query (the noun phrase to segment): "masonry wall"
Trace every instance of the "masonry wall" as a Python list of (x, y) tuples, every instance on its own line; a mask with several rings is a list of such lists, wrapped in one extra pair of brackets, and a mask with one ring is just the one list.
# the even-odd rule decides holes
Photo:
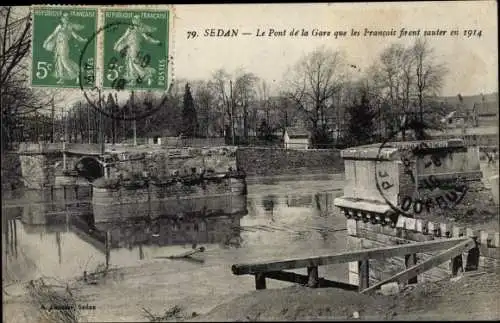
[[(499, 232), (475, 231), (469, 228), (441, 223), (409, 218), (399, 216), (397, 224), (389, 225), (374, 224), (367, 221), (351, 219), (347, 220), (348, 225), (349, 243), (353, 248), (366, 249), (394, 245), (466, 236), (477, 236), (479, 255), (476, 268), (468, 268), (486, 272), (497, 272), (500, 268), (500, 237)], [(370, 285), (388, 278), (406, 269), (404, 257), (394, 257), (383, 260), (369, 260)], [(419, 282), (428, 281), (434, 281), (451, 277), (452, 271), (450, 260), (421, 274), (417, 278)], [(359, 284), (358, 262), (351, 262), (349, 266), (349, 281), (353, 284)], [(443, 251), (417, 254), (417, 263), (424, 261)], [(462, 258), (462, 264), (465, 271), (468, 253), (463, 253)]]
[(163, 150), (144, 153), (132, 153), (112, 154), (114, 160), (113, 165), (110, 169), (110, 176), (115, 177), (121, 174), (126, 177), (131, 174), (145, 172), (152, 176), (157, 176), (159, 177), (171, 175), (176, 172), (180, 174), (191, 173), (193, 169), (198, 173), (210, 169), (217, 173), (223, 173), (227, 172), (229, 168), (237, 169), (236, 154), (236, 147), (219, 147), (215, 148), (188, 148)]
[[(425, 168), (422, 163), (430, 161), (430, 156), (419, 160), (410, 157), (410, 165), (405, 169), (402, 147), (389, 147), (382, 151), (375, 147), (354, 147), (344, 151), (346, 184), (343, 196), (335, 200), (335, 205), (343, 209), (347, 218), (348, 244), (350, 250), (375, 248), (394, 245), (465, 236), (476, 237), (477, 247), (461, 257), (462, 269), (471, 269), (462, 266), (473, 264), (480, 271), (494, 272), (500, 270), (500, 237), (498, 232), (472, 230), (473, 224), (489, 221), (497, 214), (493, 195), (491, 190), (485, 188), (481, 176), (478, 150), (474, 146), (466, 149), (438, 142), (431, 143), (440, 154), (441, 164)], [(421, 213), (410, 209), (407, 213), (393, 212), (385, 200), (395, 201), (398, 207), (402, 208), (402, 202), (405, 197), (411, 197), (414, 201), (419, 198), (444, 196), (452, 193), (457, 186), (442, 185), (438, 187), (430, 188), (421, 185), (424, 179), (431, 175), (440, 179), (442, 184), (449, 180), (449, 184), (458, 181), (466, 188), (464, 197), (449, 208), (442, 208), (435, 206), (429, 211), (424, 207)], [(403, 270), (410, 265), (404, 257), (394, 257), (382, 261), (370, 260), (370, 284), (384, 280)], [(452, 271), (450, 260), (418, 276), (418, 281), (435, 280), (451, 277)], [(349, 266), (349, 278), (351, 283), (359, 285), (359, 262), (351, 262)], [(417, 264), (441, 252), (417, 254)], [(381, 194), (376, 188), (377, 182), (381, 185), (384, 180), (388, 189), (383, 190), (385, 199), (380, 200)], [(476, 262), (470, 261), (474, 253), (477, 257)], [(453, 223), (470, 223), (468, 227)], [(417, 177), (419, 189), (412, 177)], [(377, 181), (373, 181), (376, 173)]]
[[(414, 213), (415, 201), (419, 200), (424, 201), (431, 199), (433, 204), (428, 207), (423, 205), (421, 212), (416, 213), (416, 215), (424, 218), (430, 215), (443, 215), (447, 217), (452, 215), (457, 218), (462, 218), (466, 212), (469, 212), (470, 206), (481, 200), (485, 206), (490, 206), (494, 207), (495, 201), (491, 190), (485, 187), (482, 177), (479, 161), (479, 151), (478, 147), (469, 147), (464, 151), (446, 152), (440, 156), (440, 167), (430, 163), (430, 158), (431, 154), (424, 155), (417, 159), (411, 160), (408, 168), (412, 170), (413, 177), (417, 176), (419, 185), (418, 191), (415, 183), (411, 175), (405, 171), (405, 167), (402, 162), (398, 162), (399, 172), (399, 196), (398, 205), (403, 206), (405, 197), (411, 197), (413, 202), (408, 213)], [(433, 186), (431, 181), (426, 181), (431, 175), (443, 184), (437, 186)], [(458, 191), (458, 182), (462, 183), (467, 189), (463, 192)], [(438, 201), (443, 202), (444, 208), (440, 206)], [(426, 163), (431, 166), (425, 167)]]
[(344, 172), (344, 164), (340, 154), (340, 150), (333, 149), (315, 150), (291, 150), (276, 148), (239, 147), (236, 153), (236, 157), (238, 169), (242, 170), (249, 176), (270, 176), (294, 174), (329, 173), (340, 173)]
[[(384, 203), (386, 199), (395, 205), (398, 203), (397, 198), (399, 191), (399, 179), (402, 174), (400, 174), (397, 161), (389, 160), (364, 160), (344, 159), (345, 171), (344, 198), (360, 199)], [(383, 196), (377, 186), (377, 180), (381, 186), (384, 181), (393, 186), (383, 191)], [(387, 173), (388, 177), (382, 178), (376, 174), (382, 174)]]
[(32, 189), (40, 189), (47, 185), (54, 184), (55, 176), (54, 178), (55, 170), (53, 166), (57, 158), (51, 155), (20, 155), (20, 159), (22, 176), (22, 181), (25, 187)]

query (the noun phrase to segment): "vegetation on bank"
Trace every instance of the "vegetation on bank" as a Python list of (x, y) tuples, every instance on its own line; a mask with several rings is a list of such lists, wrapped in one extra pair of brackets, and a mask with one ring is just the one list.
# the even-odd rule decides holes
[(40, 278), (39, 279), (30, 281), (27, 286), (28, 293), (31, 299), (39, 309), (40, 319), (42, 322), (69, 323), (78, 322), (80, 317), (79, 301), (70, 288), (69, 285), (63, 286), (56, 284), (47, 284), (44, 279)]

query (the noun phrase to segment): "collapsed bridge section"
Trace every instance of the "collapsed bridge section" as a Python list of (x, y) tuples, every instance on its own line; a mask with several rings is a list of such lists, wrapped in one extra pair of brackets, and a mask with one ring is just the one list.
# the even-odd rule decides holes
[[(477, 147), (466, 147), (461, 139), (406, 142), (396, 142), (349, 148), (341, 152), (345, 165), (345, 182), (344, 195), (333, 202), (342, 210), (347, 219), (349, 248), (355, 250), (382, 247), (441, 239), (458, 238), (466, 236), (476, 239), (476, 246), (461, 257), (454, 257), (411, 280), (411, 282), (442, 279), (460, 271), (479, 269), (486, 271), (494, 271), (500, 267), (499, 229), (495, 228), (490, 232), (475, 230), (476, 226), (463, 221), (468, 214), (478, 212), (474, 208), (474, 202), (485, 201), (490, 204), (492, 210), (498, 210), (493, 202), (491, 191), (484, 188), (479, 163), (479, 152)], [(359, 262), (349, 263), (349, 283), (365, 288), (389, 278), (399, 271), (435, 256), (432, 252), (414, 253), (384, 261), (374, 260)]]

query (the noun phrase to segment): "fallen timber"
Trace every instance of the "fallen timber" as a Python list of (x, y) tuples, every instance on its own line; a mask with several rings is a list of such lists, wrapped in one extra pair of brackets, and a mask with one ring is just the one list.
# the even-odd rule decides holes
[[(367, 288), (369, 259), (383, 259), (398, 256), (447, 249), (447, 250), (390, 278), (388, 281), (396, 281), (409, 280), (419, 274), (450, 259), (461, 257), (462, 253), (470, 250), (476, 247), (475, 238), (467, 238), (462, 237), (422, 242), (400, 245), (338, 253), (333, 255), (277, 261), (262, 262), (250, 264), (236, 264), (231, 267), (234, 275), (255, 275), (256, 289), (266, 289), (266, 278), (274, 279), (302, 284), (306, 284), (310, 287), (335, 287), (350, 290), (363, 290)], [(318, 266), (350, 262), (358, 261), (360, 265), (360, 271), (363, 275), (359, 286), (340, 282), (331, 281), (318, 277)], [(285, 271), (287, 269), (299, 269), (307, 268), (307, 276)], [(383, 284), (378, 284), (371, 287), (368, 292), (374, 290)]]
[(205, 248), (203, 247), (199, 247), (199, 248), (189, 251), (186, 252), (179, 255), (165, 256), (160, 256), (154, 258), (156, 259), (180, 259), (187, 258), (195, 254), (200, 253), (205, 251)]

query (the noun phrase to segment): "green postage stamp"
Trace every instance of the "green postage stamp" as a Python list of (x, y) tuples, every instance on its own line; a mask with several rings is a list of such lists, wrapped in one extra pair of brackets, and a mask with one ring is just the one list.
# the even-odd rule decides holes
[(103, 36), (103, 72), (102, 85), (103, 89), (150, 90), (166, 90), (168, 85), (167, 74), (169, 31), (169, 12), (157, 10), (117, 9), (101, 9), (104, 17)]
[[(61, 88), (77, 88), (82, 87), (87, 88), (95, 86), (96, 50), (97, 10), (92, 8), (85, 8), (71, 7), (67, 8), (51, 7), (32, 7), (32, 13), (33, 25), (31, 82), (33, 86)], [(82, 83), (80, 85), (80, 71), (82, 71)], [(86, 49), (82, 56), (82, 51), (85, 45)]]

